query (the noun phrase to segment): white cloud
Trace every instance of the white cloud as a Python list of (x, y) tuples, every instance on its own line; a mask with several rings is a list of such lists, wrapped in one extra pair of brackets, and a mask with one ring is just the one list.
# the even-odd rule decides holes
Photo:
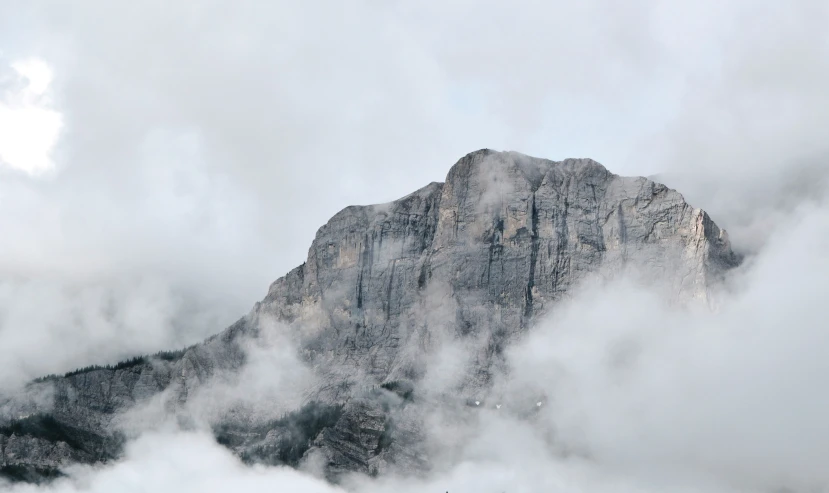
[(52, 153), (63, 125), (62, 115), (54, 109), (50, 98), (49, 91), (53, 76), (51, 69), (44, 61), (37, 59), (27, 59), (9, 64), (13, 72), (10, 82), (0, 79), (2, 92), (0, 96), (0, 163), (33, 176), (40, 175), (54, 169)]
[[(147, 434), (130, 445), (123, 460), (105, 467), (72, 469), (72, 478), (47, 487), (17, 486), (12, 492), (96, 493), (114, 488), (124, 491), (269, 491), (273, 490), (378, 493), (414, 493), (422, 491), (477, 492), (586, 492), (653, 493), (665, 491), (715, 493), (793, 491), (824, 491), (829, 481), (824, 465), (829, 446), (825, 417), (829, 411), (829, 400), (821, 388), (829, 376), (829, 335), (824, 329), (825, 300), (829, 293), (829, 211), (824, 201), (818, 206), (802, 207), (754, 259), (731, 279), (728, 298), (719, 312), (671, 307), (650, 288), (620, 280), (603, 285), (586, 286), (545, 320), (521, 344), (509, 350), (511, 394), (504, 396), (507, 407), (521, 399), (533, 408), (537, 391), (547, 396), (535, 419), (517, 420), (505, 410), (477, 409), (464, 416), (436, 416), (426, 427), (435, 448), (459, 451), (424, 476), (349, 477), (338, 490), (307, 473), (280, 468), (246, 467), (205, 434), (166, 431)], [(275, 351), (255, 349), (240, 392), (269, 401), (303, 379), (295, 354), (274, 338)], [(234, 402), (240, 394), (220, 386), (206, 396), (214, 401), (202, 411), (219, 405), (223, 394)]]
[(46, 491), (56, 493), (75, 493), (148, 492), (193, 493), (242, 491), (251, 493), (281, 491), (301, 493), (334, 493), (344, 491), (329, 485), (318, 479), (289, 468), (246, 467), (228, 451), (217, 445), (210, 435), (167, 431), (148, 434), (133, 442), (128, 447), (124, 459), (113, 465), (102, 468), (79, 467), (74, 470), (72, 478), (59, 481), (48, 487), (42, 488), (26, 485), (14, 487), (6, 486), (6, 491), (21, 493), (36, 491)]
[[(774, 473), (824, 481), (820, 460), (827, 455), (826, 431), (816, 413), (827, 411), (819, 383), (827, 378), (820, 300), (825, 299), (825, 209), (819, 204), (826, 192), (829, 64), (826, 39), (827, 3), (821, 0), (664, 3), (650, 0), (569, 2), (354, 2), (350, 3), (226, 2), (192, 4), (151, 1), (37, 5), (33, 2), (0, 2), (0, 40), (17, 50), (14, 60), (49, 60), (51, 67), (31, 61), (8, 66), (0, 102), (0, 160), (22, 173), (3, 173), (0, 189), (0, 387), (45, 373), (194, 342), (243, 314), (275, 278), (302, 261), (315, 230), (337, 210), (351, 203), (386, 202), (444, 175), (453, 160), (476, 148), (512, 149), (549, 158), (592, 156), (620, 174), (676, 173), (669, 183), (731, 231), (735, 246), (759, 255), (749, 281), (719, 318), (661, 311), (651, 295), (634, 290), (598, 291), (573, 307), (558, 333), (540, 331), (539, 371), (552, 373), (572, 399), (546, 402), (541, 408), (572, 444), (592, 449), (603, 464), (560, 459), (546, 451), (520, 424), (489, 421), (463, 460), (445, 473), (418, 482), (390, 479), (359, 491), (540, 491), (678, 491), (678, 462), (692, 470), (689, 489), (713, 466), (749, 483), (765, 483)], [(87, 475), (87, 490), (122, 483), (141, 489), (136, 477), (187, 489), (181, 470), (197, 477), (195, 443), (217, 469), (216, 487), (256, 476), (203, 438), (152, 435), (131, 450), (125, 463)], [(62, 171), (51, 181), (29, 179), (54, 167)], [(58, 160), (52, 148), (65, 120)], [(702, 491), (729, 490), (713, 472), (715, 486)], [(279, 486), (281, 471), (260, 474)], [(670, 487), (656, 487), (655, 468)], [(435, 359), (456, 354), (449, 344)], [(154, 454), (180, 469), (152, 462)], [(486, 455), (501, 446), (512, 454)]]
[(26, 81), (27, 87), (23, 98), (28, 99), (34, 97), (39, 97), (44, 95), (52, 82), (53, 76), (51, 69), (44, 61), (36, 59), (30, 59), (11, 63), (11, 67)]
[(730, 293), (720, 312), (669, 309), (654, 292), (625, 283), (585, 290), (535, 331), (523, 345), (510, 349), (516, 380), (542, 389), (551, 399), (544, 412), (560, 446), (583, 451), (604, 468), (648, 480), (658, 475), (681, 483), (680, 478), (708, 477), (724, 488), (734, 484), (747, 491), (769, 491), (785, 487), (800, 491), (825, 491), (829, 481), (822, 459), (829, 453), (829, 435), (824, 417), (829, 411), (829, 400), (821, 389), (829, 374), (825, 353), (829, 347), (829, 335), (825, 329), (825, 300), (829, 293), (829, 208), (825, 203), (818, 207), (803, 207), (781, 227), (746, 270), (733, 278)]
[[(29, 289), (10, 288), (3, 309), (37, 305), (14, 296), (40, 286), (48, 297), (82, 290), (121, 292), (114, 304), (136, 305), (116, 280), (143, 278), (177, 302), (146, 304), (163, 310), (150, 317), (163, 325), (143, 347), (195, 342), (245, 313), (272, 281), (303, 261), (315, 232), (335, 211), (354, 203), (384, 203), (444, 177), (449, 166), (466, 152), (479, 148), (511, 149), (548, 158), (593, 157), (622, 175), (676, 170), (692, 177), (669, 182), (731, 232), (735, 247), (757, 246), (804, 196), (797, 187), (778, 187), (806, 149), (822, 164), (811, 176), (820, 177), (827, 149), (821, 132), (829, 123), (823, 92), (829, 64), (821, 28), (799, 29), (826, 19), (825, 2), (805, 0), (781, 4), (747, 1), (673, 5), (641, 0), (620, 7), (611, 1), (565, 2), (398, 2), (324, 2), (318, 8), (284, 2), (210, 2), (197, 5), (149, 0), (141, 3), (91, 2), (82, 6), (0, 1), (0, 40), (12, 60), (46, 60), (56, 76), (51, 83), (42, 64), (18, 64), (9, 70), (7, 94), (28, 94), (29, 106), (58, 113), (65, 126), (50, 159), (60, 171), (50, 180), (33, 180), (25, 173), (4, 173), (0, 185), (0, 232), (14, 241), (0, 241), (0, 275), (10, 287), (23, 282)], [(91, 353), (109, 361), (130, 351), (117, 325), (101, 326), (107, 337), (95, 338), (78, 326), (67, 329), (76, 335), (62, 364), (75, 364)], [(18, 139), (22, 124), (0, 135), (14, 150), (43, 137), (46, 124)], [(55, 370), (54, 357), (29, 354), (30, 372)], [(47, 153), (28, 162), (26, 169), (49, 169)], [(31, 324), (26, 330), (49, 335), (50, 324)], [(24, 331), (18, 324), (0, 326), (0, 335)], [(771, 51), (774, 66), (762, 64)]]

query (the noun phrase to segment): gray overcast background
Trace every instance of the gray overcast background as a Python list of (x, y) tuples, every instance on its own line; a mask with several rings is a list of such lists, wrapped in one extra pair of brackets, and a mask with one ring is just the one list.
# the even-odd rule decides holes
[(52, 82), (36, 104), (60, 115), (62, 126), (50, 154), (53, 168), (31, 174), (7, 161), (0, 169), (0, 388), (42, 374), (188, 344), (219, 330), (243, 314), (265, 294), (268, 284), (303, 261), (316, 229), (343, 206), (390, 201), (432, 181), (442, 181), (450, 166), (465, 153), (485, 146), (549, 158), (592, 157), (618, 174), (660, 176), (731, 232), (736, 249), (755, 252), (803, 200), (819, 200), (825, 183), (829, 120), (829, 4), (824, 1), (654, 1), (510, 2), (476, 1), (223, 2), (117, 1), (47, 2), (0, 0), (0, 95), (7, 106), (30, 84), (13, 67), (21, 60), (39, 60), (52, 70)]

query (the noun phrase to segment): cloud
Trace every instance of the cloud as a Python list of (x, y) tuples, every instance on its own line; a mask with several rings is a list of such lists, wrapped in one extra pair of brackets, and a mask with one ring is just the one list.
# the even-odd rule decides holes
[(315, 493), (334, 493), (342, 490), (327, 484), (323, 481), (289, 468), (247, 467), (229, 452), (216, 444), (212, 437), (204, 434), (167, 431), (148, 434), (129, 444), (126, 451), (125, 459), (111, 466), (102, 468), (78, 467), (71, 478), (57, 481), (52, 485), (40, 488), (33, 486), (7, 486), (11, 492), (18, 493), (37, 491), (47, 491), (57, 493), (129, 491), (188, 492), (213, 492), (236, 491), (256, 492), (285, 491)]
[[(49, 91), (53, 76), (51, 69), (44, 61), (37, 59), (17, 60), (9, 64), (10, 71), (4, 67), (0, 71), (0, 164), (31, 175), (40, 175), (52, 170), (54, 163), (51, 156), (63, 124), (62, 114), (54, 110)], [(0, 57), (0, 65), (4, 62)]]
[[(71, 7), (14, 1), (0, 4), (0, 42), (7, 48), (0, 113), (0, 232), (0, 388), (41, 374), (189, 344), (219, 330), (245, 312), (274, 279), (302, 261), (315, 229), (346, 204), (390, 201), (444, 175), (453, 160), (476, 148), (511, 149), (547, 158), (592, 157), (622, 175), (658, 174), (729, 231), (736, 248), (752, 254), (720, 314), (679, 313), (660, 307), (659, 296), (622, 283), (585, 293), (533, 337), (536, 344), (517, 349), (516, 384), (548, 394), (545, 426), (560, 441), (551, 449), (521, 423), (484, 418), (452, 468), (420, 481), (387, 478), (364, 488), (517, 491), (560, 490), (675, 491), (681, 486), (704, 491), (770, 487), (827, 482), (818, 462), (827, 455), (820, 383), (824, 378), (821, 299), (825, 299), (827, 148), (829, 62), (825, 2), (627, 2), (522, 2), (331, 2), (310, 6), (282, 2), (134, 3), (93, 2)], [(151, 435), (134, 447), (122, 464), (85, 473), (88, 483), (60, 488), (100, 488), (144, 475), (187, 489), (178, 469), (151, 462), (154, 455), (186, 466), (194, 442), (227, 481), (281, 480), (284, 471), (249, 471), (196, 435)], [(560, 458), (560, 447), (585, 453), (588, 458)], [(555, 388), (538, 381), (539, 373), (555, 380)]]
[[(826, 170), (822, 134), (828, 116), (821, 91), (829, 65), (821, 29), (798, 27), (820, 24), (827, 11), (821, 2), (805, 0), (783, 5), (749, 2), (685, 4), (668, 9), (660, 2), (639, 0), (620, 8), (612, 2), (525, 2), (518, 4), (454, 2), (324, 3), (318, 8), (273, 2), (123, 4), (96, 1), (79, 8), (23, 2), (6, 3), (0, 19), (5, 56), (30, 77), (28, 84), (11, 68), (12, 94), (29, 91), (37, 104), (61, 116), (62, 128), (49, 157), (55, 168), (47, 179), (6, 172), (0, 185), (0, 228), (8, 240), (0, 244), (0, 276), (9, 288), (3, 311), (35, 304), (13, 296), (42, 286), (45, 297), (82, 291), (110, 292), (114, 306), (144, 304), (117, 286), (125, 279), (141, 279), (175, 302), (146, 303), (157, 326), (138, 348), (120, 324), (101, 325), (95, 335), (71, 323), (74, 344), (62, 348), (59, 361), (29, 345), (27, 376), (86, 363), (90, 353), (107, 362), (135, 351), (187, 344), (218, 331), (247, 310), (275, 278), (302, 262), (316, 229), (346, 204), (386, 202), (443, 177), (454, 160), (477, 148), (511, 149), (552, 159), (590, 156), (620, 174), (674, 173), (668, 180), (731, 232), (736, 247), (754, 252), (778, 222), (807, 195), (800, 186), (780, 186), (803, 159), (815, 163), (798, 183), (817, 184)], [(52, 341), (58, 334), (36, 314), (12, 317), (32, 323), (0, 326), (0, 338), (28, 331)], [(71, 294), (56, 304), (75, 307)], [(38, 125), (36, 136), (52, 127)], [(79, 310), (105, 312), (92, 305)]]
[[(175, 430), (179, 423), (186, 423), (187, 430), (196, 429), (209, 432), (218, 425), (229, 423), (263, 423), (279, 419), (304, 406), (323, 383), (302, 358), (295, 342), (290, 339), (283, 325), (267, 318), (259, 320), (259, 331), (255, 336), (245, 335), (236, 340), (244, 355), (244, 364), (239, 365), (239, 355), (219, 342), (209, 343), (196, 354), (186, 356), (177, 368), (182, 378), (174, 381), (162, 392), (142, 401), (115, 417), (113, 426), (130, 437), (139, 437), (142, 433)], [(203, 367), (211, 367), (211, 372), (205, 373)]]
[[(829, 105), (822, 95), (822, 87), (829, 83), (829, 47), (825, 35), (814, 33), (815, 26), (829, 20), (829, 7), (822, 2), (800, 1), (785, 5), (767, 1), (759, 11), (750, 2), (731, 2), (727, 5), (711, 2), (689, 4), (677, 9), (661, 9), (658, 25), (667, 32), (678, 25), (681, 29), (670, 36), (677, 41), (705, 48), (708, 57), (678, 63), (699, 63), (698, 69), (688, 72), (678, 110), (662, 128), (638, 144), (638, 153), (653, 163), (652, 170), (661, 172), (667, 184), (680, 190), (688, 199), (705, 208), (720, 225), (730, 231), (733, 242), (739, 249), (754, 253), (802, 202), (820, 199), (829, 183), (829, 148), (820, 130), (829, 118)], [(717, 15), (700, 15), (703, 10)], [(679, 24), (674, 16), (686, 19)]]
[[(664, 294), (638, 281), (622, 279), (584, 286), (532, 331), (524, 341), (508, 350), (509, 375), (502, 375), (507, 385), (502, 409), (435, 409), (425, 424), (428, 440), (444, 460), (428, 474), (419, 476), (383, 475), (375, 479), (351, 475), (338, 488), (322, 482), (309, 472), (244, 466), (207, 436), (198, 433), (159, 429), (131, 443), (124, 459), (113, 465), (71, 470), (72, 478), (44, 487), (21, 487), (10, 491), (101, 491), (111, 487), (182, 491), (296, 487), (296, 491), (355, 491), (372, 493), (434, 491), (530, 492), (535, 491), (655, 492), (820, 491), (829, 484), (824, 465), (829, 443), (825, 420), (829, 402), (821, 390), (829, 371), (824, 355), (829, 342), (822, 325), (824, 300), (829, 292), (829, 216), (826, 201), (816, 206), (804, 206), (747, 264), (729, 278), (727, 298), (717, 313), (696, 305), (681, 307), (666, 302)], [(261, 351), (248, 370), (264, 378), (244, 377), (260, 395), (269, 386), (290, 383), (296, 356), (290, 351)], [(542, 405), (530, 416), (519, 417), (516, 412), (525, 403), (533, 404), (541, 393)]]
[(595, 463), (635, 476), (648, 477), (654, 474), (678, 478), (705, 475), (724, 486), (733, 485), (759, 492), (785, 487), (800, 491), (829, 484), (821, 459), (829, 450), (829, 438), (823, 417), (829, 409), (829, 402), (818, 388), (829, 372), (823, 353), (829, 345), (823, 325), (823, 301), (829, 292), (829, 258), (824, 247), (829, 239), (829, 210), (824, 203), (821, 207), (802, 208), (786, 227), (779, 229), (748, 269), (732, 278), (732, 293), (719, 312), (668, 309), (656, 293), (623, 283), (583, 292), (561, 312), (535, 330), (525, 344), (513, 349), (510, 360), (515, 366), (514, 378), (544, 390), (551, 402), (544, 410), (560, 446), (585, 451)]

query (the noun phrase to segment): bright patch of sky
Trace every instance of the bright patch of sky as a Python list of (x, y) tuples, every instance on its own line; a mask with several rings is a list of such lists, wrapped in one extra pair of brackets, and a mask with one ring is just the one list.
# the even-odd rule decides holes
[(38, 59), (27, 59), (12, 62), (7, 66), (12, 70), (6, 70), (4, 76), (0, 76), (0, 136), (0, 164), (33, 176), (41, 175), (55, 168), (51, 155), (63, 125), (62, 115), (53, 108), (50, 92), (53, 74), (48, 64)]

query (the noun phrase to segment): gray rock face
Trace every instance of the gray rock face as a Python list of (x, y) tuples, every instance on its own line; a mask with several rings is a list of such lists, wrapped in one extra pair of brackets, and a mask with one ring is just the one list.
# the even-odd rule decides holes
[[(390, 204), (347, 207), (317, 231), (306, 262), (272, 284), (266, 297), (244, 318), (220, 334), (181, 353), (136, 361), (122, 367), (97, 369), (31, 384), (21, 395), (0, 398), (4, 427), (0, 431), (0, 464), (58, 468), (69, 461), (96, 462), (117, 456), (120, 439), (113, 422), (121, 413), (164, 393), (169, 410), (181, 409), (193, 392), (222, 372), (235, 372), (246, 362), (242, 339), (281, 329), (293, 340), (321, 383), (308, 392), (307, 401), (315, 404), (280, 419), (260, 421), (229, 415), (213, 417), (218, 439), (248, 461), (295, 463), (302, 458), (317, 457), (332, 475), (341, 471), (380, 472), (395, 466), (412, 471), (428, 467), (428, 451), (419, 445), (420, 429), (418, 402), (428, 398), (440, 403), (448, 393), (462, 400), (485, 395), (497, 374), (510, 371), (502, 351), (584, 279), (632, 273), (652, 282), (664, 282), (679, 303), (690, 298), (711, 301), (713, 288), (726, 270), (738, 264), (727, 237), (702, 210), (689, 206), (678, 192), (646, 179), (616, 176), (589, 158), (555, 162), (517, 154), (482, 150), (468, 154), (452, 167), (444, 183), (434, 183)], [(459, 375), (442, 390), (426, 384), (430, 355), (459, 340), (471, 355)], [(24, 413), (49, 413), (61, 433), (9, 433)], [(275, 330), (268, 320), (282, 323)]]

